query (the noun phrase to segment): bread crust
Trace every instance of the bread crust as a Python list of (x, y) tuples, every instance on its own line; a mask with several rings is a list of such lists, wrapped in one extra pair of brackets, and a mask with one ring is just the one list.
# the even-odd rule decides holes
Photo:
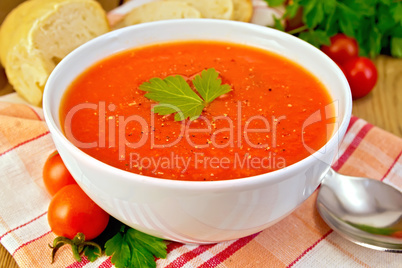
[(120, 28), (131, 25), (147, 22), (162, 20), (172, 19), (197, 18), (201, 18), (201, 13), (195, 8), (188, 4), (184, 2), (174, 0), (176, 1), (157, 1), (148, 3), (133, 9), (125, 15), (122, 21), (116, 24), (113, 28)]
[(46, 82), (51, 72), (60, 60), (77, 47), (93, 38), (110, 30), (105, 12), (99, 3), (93, 0), (29, 0), (19, 5), (8, 14), (0, 29), (0, 60), (6, 71), (7, 77), (10, 83), (19, 94), (30, 103), (37, 106), (41, 106), (43, 90)]
[(233, 2), (233, 9), (234, 7), (233, 14), (233, 19), (238, 21), (249, 22), (250, 22), (253, 14), (253, 7), (252, 0), (232, 0)]
[[(177, 1), (182, 1), (192, 6), (200, 11), (202, 18), (224, 19), (230, 20), (233, 19), (233, 13), (234, 11), (233, 4), (232, 0), (179, 0)], [(170, 0), (165, 0), (168, 1)]]

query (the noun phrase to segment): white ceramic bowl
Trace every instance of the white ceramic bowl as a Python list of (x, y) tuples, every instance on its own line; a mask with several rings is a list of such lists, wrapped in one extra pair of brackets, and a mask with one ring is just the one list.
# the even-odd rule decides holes
[[(166, 239), (187, 243), (211, 243), (240, 238), (260, 231), (278, 222), (289, 214), (313, 193), (328, 170), (330, 164), (337, 152), (339, 143), (344, 135), (350, 118), (352, 104), (349, 86), (340, 69), (326, 55), (307, 43), (285, 33), (268, 28), (251, 24), (230, 21), (202, 19), (194, 20), (189, 19), (154, 22), (125, 28), (103, 35), (85, 44), (74, 51), (61, 61), (49, 78), (44, 93), (43, 106), (46, 120), (56, 147), (70, 172), (82, 188), (97, 204), (114, 217), (132, 227), (149, 234)], [(334, 101), (336, 115), (337, 129), (327, 144), (319, 151), (297, 163), (277, 171), (249, 178), (225, 181), (205, 182), (173, 181), (147, 177), (131, 173), (112, 167), (93, 158), (78, 149), (63, 135), (59, 118), (59, 108), (62, 97), (66, 89), (75, 78), (87, 68), (104, 57), (130, 48), (159, 42), (194, 39), (227, 41), (259, 47), (282, 55), (300, 64), (317, 76), (327, 88)], [(309, 121), (313, 122), (318, 118), (313, 116)]]

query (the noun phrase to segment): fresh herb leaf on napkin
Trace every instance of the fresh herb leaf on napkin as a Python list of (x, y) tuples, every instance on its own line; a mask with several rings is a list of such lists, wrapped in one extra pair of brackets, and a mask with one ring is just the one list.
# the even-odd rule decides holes
[(166, 249), (166, 244), (163, 239), (157, 238), (128, 227), (123, 224), (119, 232), (105, 243), (105, 251), (106, 255), (111, 256), (111, 261), (117, 268), (130, 267), (156, 267), (155, 258), (166, 258), (167, 254)]
[(84, 250), (84, 254), (88, 259), (90, 262), (94, 262), (100, 255), (99, 256), (99, 252), (97, 248), (93, 246), (86, 246)]

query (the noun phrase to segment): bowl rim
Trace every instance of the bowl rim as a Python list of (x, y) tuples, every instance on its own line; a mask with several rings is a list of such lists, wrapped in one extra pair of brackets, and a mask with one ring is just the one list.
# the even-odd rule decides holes
[[(113, 179), (135, 180), (142, 183), (168, 188), (174, 188), (197, 189), (201, 190), (235, 188), (255, 185), (268, 182), (274, 183), (300, 171), (302, 167), (310, 164), (315, 161), (321, 161), (317, 156), (322, 148), (338, 146), (346, 131), (351, 116), (352, 108), (352, 97), (349, 89), (345, 96), (346, 100), (345, 106), (344, 115), (337, 129), (333, 132), (331, 138), (319, 150), (295, 163), (278, 170), (253, 176), (227, 180), (205, 181), (193, 181), (158, 178), (150, 176), (142, 175), (117, 168), (103, 162), (87, 154), (71, 143), (58, 127), (56, 123), (59, 119), (55, 119), (52, 115), (50, 107), (51, 103), (51, 91), (49, 87), (54, 86), (58, 74), (63, 72), (64, 63), (70, 61), (75, 58), (77, 54), (89, 49), (105, 38), (117, 35), (125, 35), (127, 32), (144, 30), (155, 27), (171, 27), (171, 25), (186, 23), (207, 24), (218, 24), (229, 27), (244, 27), (256, 31), (266, 31), (287, 39), (297, 45), (306, 46), (315, 51), (327, 64), (331, 65), (345, 87), (344, 88), (348, 89), (349, 85), (344, 75), (337, 65), (325, 54), (317, 48), (306, 42), (294, 36), (275, 29), (250, 23), (243, 22), (202, 18), (204, 19), (176, 19), (143, 23), (111, 31), (95, 38), (85, 43), (77, 48), (60, 61), (49, 77), (45, 86), (43, 97), (43, 110), (46, 123), (53, 138), (55, 137), (62, 145), (75, 155), (80, 157), (81, 160), (89, 161), (92, 165), (96, 165), (98, 170), (104, 170), (117, 176)], [(118, 53), (125, 50), (116, 51), (106, 56), (107, 57), (113, 54)], [(103, 57), (91, 63), (93, 65)], [(56, 108), (60, 109), (60, 103), (58, 103)], [(228, 40), (226, 41), (236, 43), (237, 42)], [(146, 45), (152, 45), (152, 42)], [(204, 38), (201, 40), (208, 40)]]

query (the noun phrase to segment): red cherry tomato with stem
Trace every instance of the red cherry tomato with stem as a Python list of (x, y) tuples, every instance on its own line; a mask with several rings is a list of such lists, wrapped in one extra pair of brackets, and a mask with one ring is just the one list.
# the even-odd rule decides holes
[(378, 74), (377, 69), (373, 62), (369, 59), (364, 57), (358, 57), (360, 58), (355, 58), (348, 61), (340, 67), (345, 75), (349, 83), (351, 90), (353, 99), (357, 99), (363, 97), (369, 93), (373, 89), (376, 84), (378, 78)]
[(322, 45), (321, 50), (326, 54), (335, 62), (339, 65), (341, 65), (346, 62), (353, 58), (358, 57), (359, 49), (358, 44), (356, 40), (341, 33), (339, 33), (330, 38), (331, 44), (328, 46)]
[(68, 185), (62, 188), (53, 198), (50, 203), (48, 211), (48, 221), (51, 228), (54, 233), (59, 236), (63, 236), (72, 239), (80, 232), (84, 234), (86, 240), (92, 240), (101, 234), (105, 229), (108, 223), (110, 216), (85, 194), (85, 192), (76, 184)]
[(57, 192), (65, 186), (72, 184), (76, 184), (76, 182), (64, 164), (60, 156), (56, 150), (49, 156), (44, 165), (43, 172), (43, 178), (45, 186), (50, 195), (54, 196)]

